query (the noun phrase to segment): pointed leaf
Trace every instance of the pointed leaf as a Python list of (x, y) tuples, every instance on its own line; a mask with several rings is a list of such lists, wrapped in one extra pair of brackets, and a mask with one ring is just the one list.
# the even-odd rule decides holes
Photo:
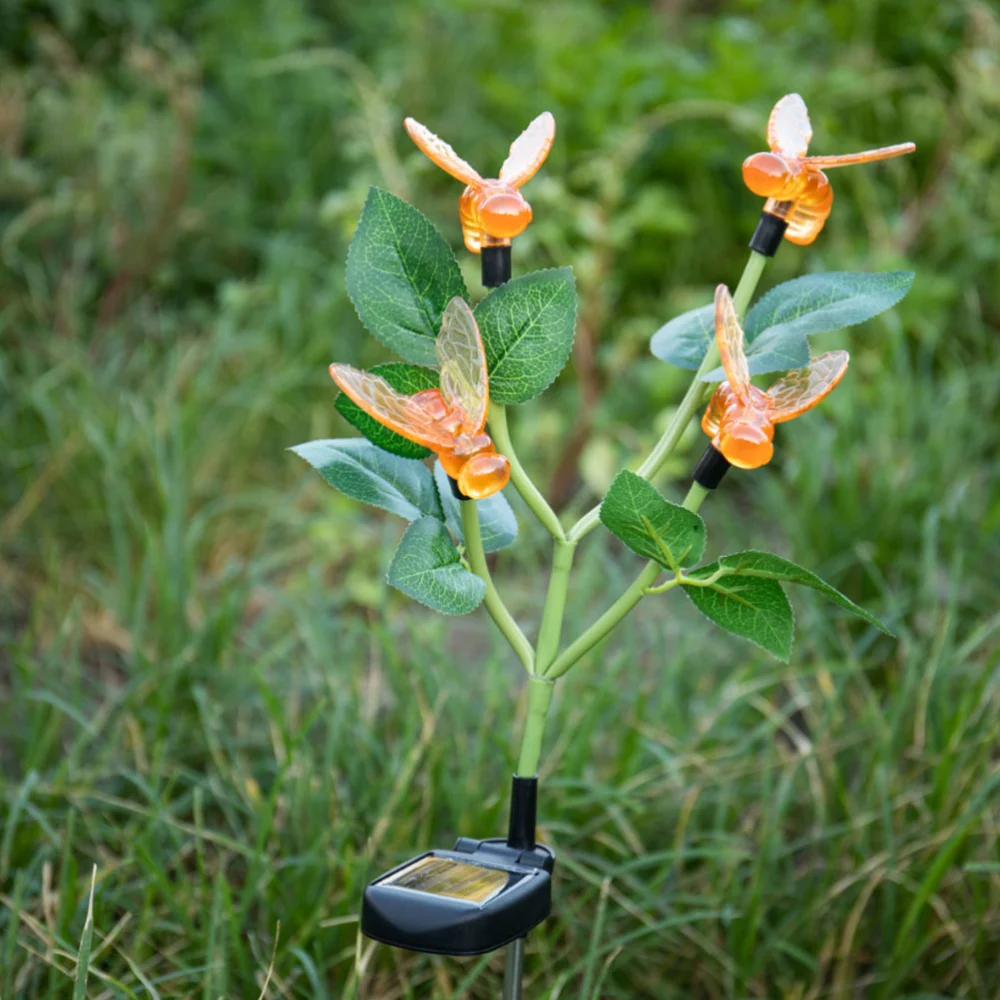
[[(409, 440), (390, 430), (355, 404), (345, 393), (339, 393), (335, 405), (339, 413), (371, 441), (383, 449), (401, 457), (412, 458), (426, 458), (431, 454), (430, 450)], [(439, 387), (439, 372), (435, 369), (403, 363), (387, 363), (373, 367), (370, 371), (384, 379), (395, 389), (408, 395), (427, 389)]]
[[(696, 370), (701, 364), (708, 348), (714, 339), (714, 305), (709, 305), (688, 312), (670, 321), (654, 334), (650, 344), (651, 352), (660, 359), (683, 369)], [(809, 344), (804, 337), (783, 335), (773, 338), (767, 330), (754, 342), (747, 333), (745, 348), (750, 374), (801, 367), (810, 361)], [(706, 381), (718, 381), (725, 376), (720, 368), (702, 377)]]
[(485, 595), (485, 582), (465, 568), (444, 524), (431, 516), (414, 522), (404, 534), (394, 555), (388, 571), (388, 582), (397, 589), (434, 610), (451, 615), (468, 614), (481, 603)]
[(683, 369), (697, 370), (714, 338), (714, 305), (710, 304), (687, 312), (671, 320), (654, 333), (650, 342), (650, 351), (659, 359)]
[(454, 537), (464, 545), (460, 503), (477, 502), (483, 548), (486, 553), (497, 551), (510, 545), (517, 538), (518, 526), (513, 510), (501, 491), (482, 501), (459, 501), (452, 492), (449, 477), (437, 460), (434, 466), (434, 477), (446, 522)]
[(380, 508), (412, 521), (428, 515), (443, 521), (443, 514), (430, 470), (422, 462), (393, 455), (364, 439), (328, 439), (309, 442), (290, 449), (314, 467), (328, 483), (349, 497)]
[[(870, 319), (893, 306), (907, 294), (914, 278), (913, 272), (898, 271), (881, 273), (830, 272), (803, 276), (777, 286), (768, 292), (750, 309), (745, 322), (747, 353), (751, 374), (757, 374), (799, 367), (807, 363), (809, 357), (807, 337), (852, 326)], [(725, 376), (720, 367), (704, 376), (704, 381), (718, 381)]]
[(760, 298), (747, 315), (746, 328), (748, 339), (754, 340), (765, 330), (809, 336), (832, 331), (859, 324), (892, 307), (907, 294), (912, 284), (914, 273), (907, 271), (877, 273), (855, 272), (834, 272), (806, 275), (778, 285)]
[(700, 559), (706, 543), (706, 531), (704, 523), (698, 515), (665, 499), (654, 486), (636, 474), (625, 470), (616, 477), (603, 500), (600, 510), (600, 518), (606, 527), (637, 554), (655, 560), (665, 567), (690, 565)]
[[(692, 602), (704, 615), (724, 629), (739, 637), (747, 639), (784, 662), (788, 662), (794, 638), (794, 616), (787, 598), (778, 582), (771, 579), (735, 574), (725, 576), (709, 586), (684, 585), (683, 589)], [(705, 572), (709, 576), (709, 567), (696, 571), (692, 576)]]
[(73, 1000), (86, 1000), (86, 986), (90, 966), (93, 932), (93, 910), (96, 882), (97, 864), (92, 867), (92, 880), (85, 921), (77, 954), (77, 969), (73, 992)]
[(387, 191), (371, 187), (358, 227), (349, 250), (346, 275), (347, 290), (362, 322), (370, 332), (388, 347), (409, 361), (425, 365), (435, 365), (434, 342), (439, 332), (444, 308), (453, 296), (467, 297), (467, 291), (457, 262), (451, 248), (426, 217), (413, 207)]
[(500, 403), (522, 403), (537, 396), (554, 381), (565, 365), (572, 349), (576, 310), (575, 281), (570, 267), (534, 272), (512, 280), (491, 292), (475, 309), (486, 353), (491, 398)]
[(806, 586), (818, 591), (838, 606), (860, 617), (887, 635), (895, 637), (894, 633), (877, 618), (842, 594), (815, 574), (780, 556), (756, 550), (748, 550), (721, 557), (717, 562), (694, 571), (689, 575), (696, 577), (710, 576), (721, 567), (740, 575), (788, 582)]
[[(801, 367), (807, 363), (810, 355), (807, 337), (858, 324), (890, 308), (905, 296), (913, 280), (913, 272), (898, 271), (882, 273), (833, 272), (806, 276), (781, 284), (768, 292), (751, 308), (744, 321), (746, 354), (750, 371), (753, 375)], [(678, 367), (696, 371), (714, 337), (714, 308), (709, 305), (682, 314), (661, 327), (652, 337), (649, 347), (655, 356)], [(705, 382), (718, 382), (725, 376), (719, 366), (702, 377)]]

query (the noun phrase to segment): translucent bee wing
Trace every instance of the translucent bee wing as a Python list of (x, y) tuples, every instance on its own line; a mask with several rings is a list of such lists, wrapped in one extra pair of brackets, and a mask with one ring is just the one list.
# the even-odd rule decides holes
[(509, 153), (500, 170), (498, 179), (519, 188), (533, 176), (545, 161), (555, 137), (555, 120), (551, 113), (546, 111), (536, 117), (515, 141), (510, 146)]
[(457, 155), (452, 147), (414, 119), (407, 117), (404, 121), (404, 126), (409, 136), (427, 157), (453, 177), (467, 184), (474, 185), (482, 185), (483, 179), (473, 167)]
[(813, 134), (805, 102), (799, 94), (793, 93), (782, 97), (774, 107), (769, 118), (767, 129), (767, 140), (771, 150), (787, 157), (800, 158), (805, 156)]
[(878, 161), (908, 154), (914, 152), (916, 148), (915, 143), (907, 142), (877, 149), (838, 156), (815, 156), (806, 158), (805, 162), (812, 166), (824, 169)]
[(435, 350), (440, 369), (440, 387), (445, 403), (450, 407), (458, 408), (463, 414), (463, 432), (477, 434), (485, 425), (488, 406), (488, 379), (485, 353), (479, 329), (471, 309), (461, 297), (453, 297), (445, 309), (440, 333), (436, 341)]
[(749, 402), (751, 380), (744, 349), (744, 334), (739, 322), (731, 296), (726, 286), (719, 284), (715, 294), (715, 325), (716, 339), (723, 367), (730, 385), (740, 402)]
[(450, 435), (439, 426), (436, 420), (417, 399), (398, 392), (380, 377), (345, 364), (331, 364), (329, 370), (334, 381), (343, 392), (365, 412), (391, 430), (416, 443), (431, 448), (447, 447), (454, 444), (454, 435)]
[(723, 395), (720, 391), (721, 385), (713, 394), (707, 406), (701, 422), (702, 429), (711, 439), (716, 436), (720, 428), (724, 411), (724, 404)]
[(811, 409), (830, 393), (843, 377), (849, 364), (849, 352), (841, 350), (827, 353), (813, 359), (809, 365), (791, 372), (770, 387), (767, 394), (774, 402), (770, 416), (773, 424), (788, 421)]

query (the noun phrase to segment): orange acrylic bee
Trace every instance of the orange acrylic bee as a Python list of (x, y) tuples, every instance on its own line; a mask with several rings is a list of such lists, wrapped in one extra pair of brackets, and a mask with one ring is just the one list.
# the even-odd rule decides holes
[(532, 209), (519, 190), (539, 169), (547, 157), (555, 137), (555, 120), (548, 111), (535, 118), (513, 143), (496, 179), (484, 179), (446, 143), (413, 118), (406, 118), (404, 124), (407, 132), (416, 145), (436, 164), (449, 174), (467, 185), (459, 200), (459, 212), (465, 245), (470, 252), (479, 254), (482, 246), (510, 246), (510, 240), (524, 231), (532, 219)]
[(849, 354), (842, 350), (827, 353), (813, 359), (808, 366), (790, 372), (764, 392), (752, 385), (743, 345), (744, 337), (731, 296), (725, 285), (718, 285), (715, 295), (715, 327), (717, 343), (727, 380), (716, 388), (702, 420), (702, 430), (712, 438), (712, 444), (734, 467), (752, 469), (768, 464), (773, 454), (774, 425), (797, 417), (819, 403), (839, 383), (848, 368)]
[(447, 474), (458, 483), (460, 491), (468, 498), (483, 499), (501, 490), (509, 481), (510, 467), (508, 459), (497, 452), (490, 437), (484, 432), (489, 400), (486, 358), (479, 329), (471, 309), (463, 299), (454, 297), (445, 310), (435, 350), (440, 369), (440, 389), (428, 389), (412, 395), (400, 394), (380, 377), (343, 364), (331, 364), (329, 371), (337, 386), (364, 411), (394, 432), (435, 452)]
[(763, 210), (788, 222), (785, 238), (795, 244), (807, 245), (815, 240), (831, 213), (834, 192), (823, 169), (877, 161), (911, 153), (917, 147), (912, 143), (905, 143), (858, 153), (839, 156), (806, 156), (812, 132), (807, 109), (801, 96), (794, 93), (783, 97), (774, 107), (768, 120), (767, 135), (770, 152), (755, 153), (744, 161), (742, 169), (745, 184), (754, 193), (768, 199)]

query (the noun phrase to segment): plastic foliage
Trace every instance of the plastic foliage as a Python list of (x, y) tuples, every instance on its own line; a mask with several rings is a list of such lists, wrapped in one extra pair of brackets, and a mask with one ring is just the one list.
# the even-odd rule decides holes
[[(474, 309), (453, 252), (439, 232), (417, 209), (387, 192), (372, 187), (348, 255), (347, 289), (366, 328), (403, 359), (366, 373), (337, 362), (330, 371), (342, 392), (336, 407), (363, 437), (309, 442), (293, 449), (341, 493), (408, 521), (388, 570), (388, 583), (410, 597), (444, 614), (466, 614), (483, 604), (529, 676), (527, 715), (516, 773), (536, 775), (553, 684), (612, 632), (641, 600), (679, 588), (710, 622), (785, 661), (793, 652), (794, 618), (785, 587), (808, 587), (877, 632), (892, 634), (886, 625), (807, 569), (775, 554), (751, 550), (706, 559), (708, 529), (698, 510), (711, 491), (696, 480), (679, 504), (650, 483), (691, 423), (704, 410), (702, 425), (727, 467), (758, 469), (772, 457), (776, 425), (808, 412), (844, 378), (849, 356), (840, 349), (812, 358), (808, 338), (865, 321), (895, 304), (910, 289), (911, 272), (813, 274), (778, 285), (749, 307), (769, 258), (753, 249), (733, 296), (720, 284), (713, 303), (669, 321), (650, 342), (655, 356), (695, 372), (669, 426), (635, 471), (621, 471), (599, 503), (570, 526), (554, 511), (522, 466), (511, 439), (506, 408), (531, 402), (557, 378), (571, 355), (577, 294), (570, 268), (544, 270), (514, 278), (480, 298)], [(765, 212), (784, 212), (792, 242), (810, 243), (827, 219), (833, 195), (820, 168), (908, 153), (910, 144), (848, 157), (805, 157), (811, 132), (802, 99), (793, 94), (778, 102), (767, 130), (772, 152), (751, 157), (743, 167), (749, 186), (769, 198)], [(447, 145), (409, 118), (407, 132), (436, 163), (467, 184), (460, 206), (466, 247), (473, 251), (521, 233), (532, 215), (517, 189), (540, 167), (553, 141), (555, 121), (545, 112), (514, 143), (497, 180), (485, 181)], [(510, 546), (517, 538), (516, 518), (504, 494), (513, 488), (553, 539), (553, 557), (537, 635), (530, 641), (493, 584), (485, 553)], [(562, 628), (576, 548), (600, 524), (645, 562), (633, 582), (578, 635), (564, 640)], [(765, 391), (751, 382), (761, 372), (783, 372)]]

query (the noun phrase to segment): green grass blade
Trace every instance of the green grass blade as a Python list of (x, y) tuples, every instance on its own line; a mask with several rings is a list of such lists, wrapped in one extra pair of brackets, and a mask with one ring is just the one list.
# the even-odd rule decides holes
[(96, 884), (97, 867), (95, 863), (92, 870), (92, 878), (86, 918), (77, 955), (77, 971), (73, 994), (73, 1000), (86, 1000), (86, 985), (90, 965), (93, 931), (93, 907)]

